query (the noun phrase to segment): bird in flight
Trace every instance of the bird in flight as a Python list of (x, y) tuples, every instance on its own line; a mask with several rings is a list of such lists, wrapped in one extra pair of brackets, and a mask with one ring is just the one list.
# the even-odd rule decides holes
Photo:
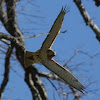
[(25, 66), (26, 68), (30, 66), (35, 63), (40, 63), (42, 64), (48, 69), (57, 75), (64, 81), (72, 87), (80, 91), (81, 92), (83, 92), (84, 88), (84, 87), (71, 72), (64, 67), (57, 63), (53, 58), (54, 57), (56, 53), (51, 48), (56, 38), (60, 32), (60, 31), (64, 18), (65, 14), (70, 10), (66, 10), (66, 8), (62, 8), (62, 9), (55, 21), (53, 25), (52, 26), (51, 31), (50, 29), (49, 33), (43, 43), (41, 47), (38, 51), (34, 52), (32, 52), (26, 51), (24, 56), (24, 60)]

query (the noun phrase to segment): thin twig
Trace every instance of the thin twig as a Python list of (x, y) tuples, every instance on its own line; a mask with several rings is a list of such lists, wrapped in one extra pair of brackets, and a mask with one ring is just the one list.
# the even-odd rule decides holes
[(2, 96), (3, 93), (7, 84), (9, 80), (9, 73), (10, 63), (10, 59), (13, 48), (13, 46), (11, 46), (10, 48), (9, 46), (7, 53), (6, 52), (5, 63), (5, 67), (4, 78), (1, 85), (0, 90), (0, 100), (1, 100)]
[(24, 39), (31, 38), (32, 38), (45, 35), (49, 33), (41, 33), (43, 34), (39, 34), (31, 36), (25, 36)]
[(22, 47), (22, 44), (20, 44), (17, 38), (10, 35), (4, 34), (5, 33), (0, 33), (0, 40), (3, 39), (9, 40), (14, 43), (17, 47)]
[(71, 91), (72, 90), (75, 100), (81, 100), (81, 95), (78, 94), (78, 93), (74, 88), (70, 87)]
[(86, 24), (86, 25), (90, 26), (90, 27), (94, 32), (96, 35), (96, 37), (100, 43), (100, 30), (98, 26), (93, 22), (85, 8), (81, 1), (82, 0), (74, 0), (74, 1), (78, 8)]

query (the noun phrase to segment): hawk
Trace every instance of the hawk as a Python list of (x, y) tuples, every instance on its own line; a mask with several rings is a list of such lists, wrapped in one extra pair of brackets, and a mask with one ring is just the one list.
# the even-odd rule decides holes
[(71, 72), (64, 67), (57, 63), (53, 58), (54, 57), (56, 53), (51, 48), (56, 38), (60, 32), (60, 31), (64, 18), (65, 14), (69, 11), (65, 9), (67, 8), (62, 8), (62, 9), (55, 21), (50, 31), (49, 32), (49, 33), (43, 43), (41, 47), (38, 51), (34, 52), (32, 52), (26, 51), (24, 59), (25, 65), (26, 68), (35, 63), (40, 63), (42, 64), (48, 69), (57, 75), (68, 84), (81, 92), (83, 92), (84, 88), (84, 87)]

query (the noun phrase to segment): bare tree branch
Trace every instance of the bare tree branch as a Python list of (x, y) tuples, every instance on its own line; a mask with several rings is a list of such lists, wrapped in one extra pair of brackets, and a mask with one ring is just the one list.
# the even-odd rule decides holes
[[(25, 78), (25, 80), (28, 85), (30, 89), (34, 100), (48, 100), (48, 96), (44, 87), (44, 86), (41, 81), (38, 75), (38, 71), (37, 70), (34, 66), (30, 66), (30, 67), (26, 69)], [(32, 85), (32, 86), (31, 87), (31, 85)]]
[[(21, 64), (25, 72), (25, 81), (29, 87), (32, 94), (34, 100), (48, 100), (48, 96), (44, 86), (41, 81), (40, 77), (44, 77), (51, 80), (51, 81), (54, 80), (58, 80), (58, 82), (60, 83), (59, 81), (63, 81), (62, 82), (64, 81), (60, 79), (57, 75), (53, 74), (51, 74), (39, 72), (38, 71), (33, 64), (29, 68), (25, 69), (24, 64), (24, 52), (26, 51), (24, 41), (25, 38), (30, 38), (40, 36), (46, 34), (47, 34), (47, 33), (36, 35), (25, 37), (24, 37), (22, 32), (20, 30), (17, 23), (16, 12), (16, 0), (4, 0), (0, 0), (0, 19), (3, 24), (5, 28), (9, 33), (10, 35), (5, 34), (1, 33), (0, 32), (0, 36), (1, 42), (2, 40), (5, 44), (6, 43), (8, 42), (3, 39), (11, 41), (13, 43), (13, 47), (14, 46), (16, 51), (16, 55), (18, 60)], [(70, 87), (70, 88), (72, 91), (75, 98), (75, 99), (80, 100), (82, 100), (79, 98), (81, 98), (77, 91), (73, 88)], [(94, 31), (95, 31), (95, 27), (96, 27), (90, 19), (88, 19), (88, 23), (86, 20), (87, 23), (86, 24), (91, 26), (91, 28), (92, 26)], [(5, 63), (5, 64), (7, 68), (8, 60), (10, 63), (11, 54), (9, 54), (10, 58), (6, 57), (7, 59), (6, 58), (7, 63)], [(70, 62), (77, 53), (75, 55), (74, 54), (65, 65), (66, 66), (68, 62)], [(6, 77), (6, 85), (8, 81), (8, 79), (9, 77)], [(9, 74), (9, 69), (6, 70), (8, 70), (5, 75), (8, 74)], [(100, 35), (97, 34), (97, 38), (98, 36), (100, 40)], [(60, 93), (62, 92), (64, 95), (64, 93), (62, 90)], [(6, 7), (4, 7), (4, 2), (5, 4)], [(74, 1), (78, 1), (80, 0), (76, 0)], [(3, 92), (5, 88), (6, 87), (4, 87)], [(2, 97), (2, 93), (3, 93), (2, 91), (1, 95)], [(84, 19), (86, 18), (85, 16)], [(98, 32), (97, 30), (96, 32)], [(20, 0), (17, 0), (18, 1)]]
[(13, 43), (18, 47), (22, 47), (22, 44), (21, 46), (17, 38), (13, 37), (13, 36), (2, 33), (0, 33), (0, 40), (3, 39), (9, 40)]
[[(21, 33), (19, 28), (17, 24), (16, 13), (16, 0), (5, 0), (7, 8), (7, 13), (8, 21), (7, 22), (8, 26), (7, 24), (8, 29), (7, 27), (9, 33), (13, 36), (18, 37), (22, 38), (21, 37), (23, 36), (22, 33)], [(23, 39), (23, 41), (24, 41), (24, 40)]]
[(90, 27), (94, 32), (96, 34), (96, 38), (97, 38), (99, 42), (100, 40), (100, 30), (97, 25), (93, 22), (88, 13), (85, 9), (81, 1), (82, 0), (74, 0), (74, 1), (76, 4), (84, 20), (86, 24), (86, 25), (90, 26)]
[(100, 0), (94, 0), (94, 1), (96, 5), (96, 6), (100, 6)]
[[(39, 72), (39, 75), (42, 77), (46, 77), (44, 78), (55, 80), (62, 81), (62, 82), (64, 81), (57, 76), (57, 75), (43, 72)], [(69, 87), (73, 93), (75, 99), (77, 100), (81, 100), (81, 97), (75, 89), (69, 86)], [(57, 88), (55, 87), (53, 83), (50, 82), (57, 91), (58, 92), (59, 92)], [(64, 92), (63, 94), (65, 94)], [(50, 80), (49, 79), (49, 81), (50, 81)]]
[(5, 27), (6, 25), (8, 20), (7, 15), (4, 9), (4, 0), (0, 0), (0, 19), (2, 22)]
[(28, 36), (24, 37), (25, 39), (30, 38), (32, 38), (45, 35), (49, 33), (43, 33), (41, 34), (34, 35), (32, 36)]
[(56, 75), (54, 74), (43, 72), (39, 72), (39, 76), (42, 77), (49, 78), (53, 80), (63, 81), (62, 82), (64, 81)]
[(16, 38), (10, 35), (4, 34), (5, 33), (0, 33), (0, 39), (4, 39), (9, 40), (13, 42), (16, 41)]
[(81, 97), (78, 93), (74, 88), (70, 87), (70, 88), (72, 91), (75, 98), (75, 100), (81, 100)]
[(10, 59), (13, 48), (13, 46), (11, 46), (10, 48), (9, 46), (7, 53), (6, 52), (5, 65), (5, 69), (4, 78), (1, 85), (0, 90), (0, 100), (1, 100), (2, 96), (3, 93), (7, 84), (9, 80), (9, 73), (10, 63)]
[(2, 42), (8, 45), (10, 45), (10, 43), (5, 39), (1, 39)]
[[(20, 30), (17, 24), (16, 15), (16, 9), (15, 0), (5, 0), (5, 3), (7, 7), (7, 14), (6, 12), (7, 17), (5, 18), (7, 18), (6, 22), (3, 18), (4, 13), (3, 2), (2, 4), (2, 8), (0, 14), (1, 12), (0, 18), (7, 31), (13, 36), (14, 36), (14, 38), (18, 40), (18, 44), (22, 45), (18, 47), (19, 46), (14, 45), (16, 49), (16, 55), (18, 60), (21, 64), (25, 71), (25, 80), (30, 89), (34, 100), (48, 100), (48, 97), (44, 87), (42, 83), (39, 78), (38, 74), (36, 73), (39, 73), (34, 71), (36, 68), (33, 69), (32, 65), (30, 68), (25, 69), (24, 64), (24, 57), (25, 47), (23, 35)], [(9, 41), (9, 39), (13, 40), (13, 38), (11, 37), (5, 37), (5, 36), (4, 34), (2, 38), (2, 35), (0, 38), (8, 39)]]

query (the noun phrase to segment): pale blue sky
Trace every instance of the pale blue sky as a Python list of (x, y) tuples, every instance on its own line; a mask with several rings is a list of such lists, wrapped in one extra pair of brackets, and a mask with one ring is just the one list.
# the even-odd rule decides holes
[[(18, 19), (18, 23), (21, 30), (26, 35), (24, 36), (28, 36), (42, 33), (49, 32), (50, 29), (54, 21), (58, 15), (62, 7), (63, 6), (67, 5), (70, 7), (70, 11), (65, 17), (63, 25), (61, 31), (63, 31), (67, 29), (67, 33), (60, 33), (52, 48), (56, 51), (56, 55), (55, 58), (59, 63), (63, 65), (74, 53), (75, 50), (78, 50), (83, 51), (87, 53), (92, 56), (96, 53), (100, 53), (100, 44), (95, 37), (94, 33), (93, 32), (89, 27), (85, 25), (84, 21), (79, 12), (73, 0), (34, 0), (33, 3), (35, 4), (31, 4), (26, 1), (32, 1), (30, 0), (22, 0), (19, 5), (18, 3), (17, 5), (18, 11), (17, 17)], [(79, 68), (86, 71), (77, 70), (73, 72), (84, 85), (87, 85), (87, 78), (88, 78), (96, 82), (88, 88), (87, 87), (87, 91), (91, 89), (99, 89), (99, 92), (96, 94), (92, 94), (90, 93), (83, 98), (83, 100), (99, 100), (100, 98), (100, 77), (99, 79), (100, 73), (100, 63), (99, 58), (100, 60), (100, 55), (97, 56), (92, 59), (87, 56), (83, 54), (79, 53), (69, 64), (72, 68), (69, 69), (72, 69), (77, 66), (74, 65), (81, 63), (79, 62), (83, 62), (83, 64)], [(8, 97), (12, 99), (11, 100), (20, 98), (23, 100), (32, 100), (31, 95), (27, 85), (26, 84), (23, 79), (24, 79), (24, 72), (22, 68), (20, 68), (20, 64), (16, 64), (16, 62), (12, 62), (12, 67), (16, 70), (18, 74), (14, 73), (14, 70), (11, 69), (10, 77), (10, 81), (4, 94), (4, 98)], [(94, 22), (100, 27), (100, 20), (99, 22), (100, 14), (100, 7), (97, 7), (93, 4), (95, 3), (91, 0), (87, 0), (83, 2), (86, 8)], [(39, 49), (46, 36), (46, 35), (38, 37), (29, 39), (25, 39), (26, 47), (28, 51), (35, 51)], [(53, 93), (54, 89), (52, 90), (51, 84), (50, 84), (44, 79), (43, 78), (44, 81), (47, 86), (47, 92), (48, 90), (50, 100), (54, 99), (52, 92)], [(38, 65), (37, 65), (40, 71), (47, 71), (45, 67)], [(30, 16), (24, 17), (26, 16), (20, 13), (24, 12), (26, 14), (31, 15), (31, 18)], [(56, 94), (56, 100), (60, 100), (58, 95), (54, 91), (54, 94)], [(71, 95), (69, 100), (72, 100)], [(22, 7), (23, 9), (23, 11), (22, 11)], [(24, 32), (29, 32), (27, 33)], [(20, 75), (22, 76), (17, 76)]]

